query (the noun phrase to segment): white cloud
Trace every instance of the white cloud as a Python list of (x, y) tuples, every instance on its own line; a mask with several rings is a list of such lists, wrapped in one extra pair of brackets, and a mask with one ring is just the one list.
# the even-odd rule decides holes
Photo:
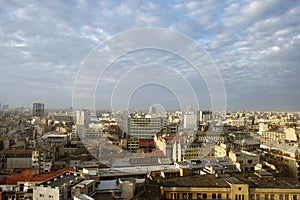
[[(32, 96), (47, 95), (41, 89), (31, 90), (30, 85), (41, 84), (39, 80), (35, 80), (35, 75), (43, 78), (43, 84), (49, 85), (49, 92), (54, 91), (50, 89), (69, 88), (72, 84), (81, 62), (97, 44), (122, 31), (134, 28), (154, 26), (171, 28), (184, 33), (190, 36), (207, 50), (222, 72), (230, 100), (236, 103), (247, 105), (251, 98), (245, 99), (242, 95), (253, 96), (253, 101), (257, 103), (256, 95), (268, 99), (268, 91), (276, 89), (281, 90), (283, 95), (272, 93), (278, 99), (285, 95), (295, 98), (295, 94), (299, 94), (300, 85), (299, 81), (300, 35), (300, 20), (299, 16), (300, 8), (298, 1), (288, 0), (284, 2), (277, 0), (255, 1), (181, 1), (177, 0), (173, 2), (147, 1), (102, 1), (94, 2), (82, 0), (71, 2), (55, 1), (47, 2), (33, 1), (29, 4), (20, 2), (0, 1), (0, 69), (5, 72), (0, 75), (1, 82), (14, 80), (14, 87), (23, 85)], [(192, 75), (193, 71), (183, 61), (162, 55), (158, 61), (175, 67), (177, 70), (186, 75)], [(0, 92), (13, 102), (15, 97), (4, 88), (0, 85)], [(135, 60), (123, 58), (129, 64), (136, 64), (148, 61), (147, 59)], [(123, 73), (121, 69), (126, 69), (126, 63), (121, 68), (113, 72), (115, 77)], [(107, 80), (115, 80), (108, 73)], [(294, 105), (300, 107), (299, 102), (294, 101)], [(154, 54), (148, 58), (153, 58)]]

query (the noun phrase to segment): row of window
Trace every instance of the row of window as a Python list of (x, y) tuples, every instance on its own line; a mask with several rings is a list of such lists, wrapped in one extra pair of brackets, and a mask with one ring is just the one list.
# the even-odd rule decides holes
[[(275, 200), (275, 194), (266, 194), (262, 195), (258, 194), (251, 194), (250, 196), (250, 200)], [(296, 195), (283, 194), (279, 194), (279, 200), (298, 200), (298, 196)]]
[[(173, 192), (175, 193), (170, 193), (170, 199), (193, 199), (193, 193), (182, 193), (182, 197), (179, 193)], [(212, 193), (210, 198), (209, 199), (214, 199), (218, 200), (217, 199), (221, 200), (222, 198), (225, 199), (229, 200), (229, 194), (226, 194), (226, 197), (224, 196), (220, 193)], [(197, 194), (196, 198), (199, 199), (204, 200), (208, 199), (208, 195), (207, 193), (197, 193), (196, 196)], [(245, 198), (241, 199), (240, 200), (245, 200), (243, 199)], [(238, 200), (240, 199), (236, 199)]]
[[(196, 197), (194, 196), (193, 198), (193, 194), (194, 193), (183, 193), (174, 192), (170, 193), (170, 199), (192, 199)], [(265, 195), (257, 194), (250, 194), (250, 200), (275, 200), (275, 194), (263, 194)], [(281, 200), (298, 200), (298, 196), (296, 195), (283, 194), (279, 194), (278, 199)], [(209, 195), (209, 199), (229, 199), (229, 194), (227, 194), (224, 196), (226, 194), (217, 193), (212, 193), (210, 197)], [(206, 193), (196, 193), (198, 194), (194, 194), (195, 195), (197, 196), (197, 199), (205, 200), (208, 199), (208, 194)], [(245, 199), (245, 195), (243, 194), (236, 194), (235, 196), (235, 200), (243, 200)]]
[[(53, 195), (49, 195), (49, 199), (53, 199), (55, 197)], [(43, 194), (38, 195), (41, 197), (45, 197), (45, 195)]]

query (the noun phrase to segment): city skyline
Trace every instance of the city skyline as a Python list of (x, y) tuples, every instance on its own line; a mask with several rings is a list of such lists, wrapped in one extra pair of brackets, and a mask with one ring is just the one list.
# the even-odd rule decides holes
[[(222, 3), (215, 1), (205, 1), (201, 2), (191, 1), (185, 2), (127, 1), (120, 3), (116, 1), (94, 3), (85, 1), (43, 3), (31, 0), (31, 4), (8, 2), (0, 2), (0, 49), (1, 53), (0, 66), (1, 72), (0, 79), (1, 105), (7, 104), (13, 107), (31, 107), (33, 102), (45, 102), (45, 108), (69, 108), (72, 104), (73, 85), (79, 70), (88, 55), (94, 47), (122, 32), (133, 29), (148, 27), (160, 27), (180, 32), (190, 37), (208, 54), (219, 70), (225, 88), (227, 109), (232, 110), (255, 110), (300, 111), (299, 51), (300, 47), (300, 1), (282, 1), (270, 0), (268, 1), (231, 1)], [(100, 109), (110, 108), (109, 93), (123, 74), (132, 70), (129, 66), (147, 64), (145, 61), (157, 59), (159, 67), (166, 65), (184, 77), (189, 82), (196, 93), (200, 108), (210, 109), (210, 97), (205, 80), (189, 67), (185, 61), (161, 51), (146, 50), (141, 52), (131, 52), (121, 57), (114, 63), (110, 67), (103, 76), (103, 82), (95, 93), (96, 107)], [(160, 104), (169, 109), (177, 109), (179, 101), (169, 88), (153, 84), (147, 84), (137, 89), (130, 100), (131, 108), (147, 108), (154, 104)], [(150, 74), (154, 69), (145, 67), (132, 72), (131, 76), (142, 79), (141, 74)], [(166, 70), (170, 83), (178, 80), (176, 75)], [(181, 109), (186, 109), (188, 101)], [(157, 77), (165, 78), (162, 74)]]

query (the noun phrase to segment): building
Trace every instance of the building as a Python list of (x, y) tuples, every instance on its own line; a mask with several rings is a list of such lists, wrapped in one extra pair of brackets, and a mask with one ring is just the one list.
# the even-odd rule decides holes
[(152, 117), (148, 115), (149, 116), (139, 117), (129, 117), (127, 120), (127, 124), (125, 132), (126, 132), (128, 138), (145, 139), (149, 139), (153, 140), (154, 139), (154, 135), (161, 131), (166, 125), (166, 122), (167, 118), (165, 117)]
[(57, 171), (51, 172), (44, 172), (41, 170), (39, 174), (34, 174), (32, 173), (33, 169), (22, 169), (20, 173), (13, 174), (5, 177), (5, 178), (0, 181), (0, 190), (4, 192), (2, 194), (3, 198), (0, 199), (33, 199), (33, 190), (36, 185), (43, 182), (48, 181), (55, 180), (59, 179), (57, 177), (63, 176), (70, 173), (76, 171), (73, 169), (62, 169)]
[(206, 123), (212, 120), (213, 118), (212, 111), (200, 111), (199, 114), (199, 119), (201, 124), (204, 123)]
[(192, 176), (180, 177), (175, 177), (163, 180), (161, 184), (161, 200), (178, 199), (211, 199), (244, 200), (248, 200), (249, 185), (242, 182), (237, 179), (232, 177), (222, 178), (217, 178), (211, 175), (196, 175)]
[(213, 175), (198, 175), (182, 177), (176, 177), (165, 179), (160, 183), (161, 197), (162, 200), (180, 199), (201, 199), (205, 200), (209, 199), (236, 200), (296, 200), (300, 198), (300, 185), (298, 181), (291, 178), (275, 177), (271, 174), (266, 172), (259, 172), (244, 178), (240, 174), (224, 175), (220, 177), (217, 177)]
[(80, 182), (72, 187), (72, 191), (71, 192), (73, 197), (78, 196), (82, 194), (84, 194), (90, 196), (94, 196), (95, 194), (95, 180), (82, 180), (84, 181)]
[(197, 118), (196, 114), (192, 113), (194, 112), (191, 112), (184, 114), (183, 123), (184, 121), (183, 128), (186, 129), (193, 129), (193, 130), (198, 128), (197, 122)]
[(75, 116), (75, 124), (78, 125), (88, 127), (88, 126), (90, 122), (91, 116), (90, 118), (90, 113), (86, 110), (78, 110), (80, 111), (76, 111)]
[(256, 164), (260, 162), (260, 158), (259, 155), (246, 151), (240, 150), (242, 151), (230, 151), (229, 153), (229, 157), (233, 162), (236, 166), (239, 171), (245, 173), (249, 172), (253, 172)]
[(228, 156), (227, 157), (213, 158), (204, 158), (192, 159), (181, 162), (176, 162), (175, 164), (176, 168), (180, 169), (181, 176), (182, 175), (186, 174), (182, 171), (189, 171), (189, 174), (192, 175), (207, 174), (211, 174), (217, 176), (228, 173), (237, 172), (239, 171), (237, 170), (236, 166)]
[(33, 116), (42, 117), (45, 115), (44, 108), (44, 104), (42, 103), (33, 103), (32, 114)]
[(297, 144), (282, 143), (268, 142), (266, 143), (261, 145), (262, 149), (267, 152), (264, 157), (267, 162), (271, 164), (274, 164), (280, 172), (299, 179), (300, 181), (300, 150)]
[[(72, 194), (74, 194), (74, 189), (75, 191), (74, 187), (84, 180), (80, 175), (75, 172), (66, 172), (62, 174), (61, 174), (38, 184), (34, 187), (33, 192), (33, 199), (46, 200), (52, 199), (55, 200), (57, 199), (62, 200), (67, 200), (72, 198)], [(89, 188), (88, 186), (88, 191), (90, 191)], [(83, 192), (84, 190), (85, 192), (85, 186), (84, 188)], [(90, 186), (90, 184), (87, 185)], [(94, 188), (93, 185), (92, 188)]]

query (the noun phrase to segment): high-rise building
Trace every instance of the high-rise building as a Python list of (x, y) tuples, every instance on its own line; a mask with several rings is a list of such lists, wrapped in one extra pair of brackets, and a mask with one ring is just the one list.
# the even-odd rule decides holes
[(213, 112), (208, 110), (206, 111), (200, 111), (199, 117), (200, 121), (200, 123), (205, 123), (211, 120), (212, 120), (213, 116), (212, 113)]
[(44, 114), (44, 104), (42, 103), (33, 103), (32, 115), (35, 116), (40, 117), (44, 116), (45, 112)]
[(197, 118), (196, 114), (192, 113), (194, 112), (191, 112), (184, 114), (184, 119), (183, 117), (184, 126), (182, 126), (186, 129), (197, 129)]
[(76, 112), (75, 121), (76, 125), (86, 126), (87, 127), (90, 121), (90, 113), (86, 110), (79, 110), (77, 111)]
[(149, 117), (136, 117), (130, 118), (132, 117), (127, 118), (127, 123), (125, 131), (127, 133), (127, 137), (131, 137), (139, 139), (153, 139), (155, 134), (156, 134), (162, 130), (166, 125), (167, 118), (165, 117), (151, 117), (147, 116)]

